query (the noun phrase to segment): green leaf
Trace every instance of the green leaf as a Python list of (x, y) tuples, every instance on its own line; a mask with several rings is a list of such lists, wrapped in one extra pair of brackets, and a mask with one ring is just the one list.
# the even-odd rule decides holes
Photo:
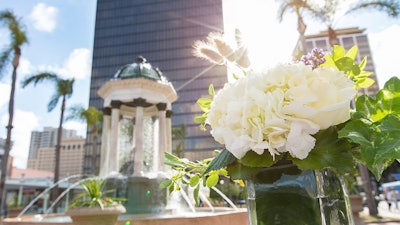
[(356, 83), (358, 87), (363, 88), (367, 88), (374, 84), (376, 82), (373, 79), (369, 78), (360, 78), (362, 79), (357, 79)]
[(341, 58), (345, 57), (345, 50), (343, 46), (335, 45), (334, 45), (332, 49), (332, 57), (334, 61), (336, 61)]
[(177, 167), (179, 168), (186, 167), (186, 164), (178, 157), (167, 152), (164, 152), (165, 161), (164, 162), (165, 164), (173, 167)]
[(203, 115), (199, 116), (195, 116), (194, 118), (194, 122), (200, 124), (201, 124), (205, 123), (206, 119), (207, 118)]
[(219, 177), (217, 173), (213, 173), (215, 174), (211, 174), (206, 180), (206, 186), (208, 187), (212, 187), (216, 185), (217, 185), (218, 181), (219, 181)]
[(392, 114), (400, 116), (400, 78), (394, 77), (387, 81), (383, 88), (377, 93), (375, 98), (365, 95), (360, 96), (356, 101), (356, 112), (355, 117), (359, 118), (363, 118), (372, 122), (376, 122), (383, 119), (386, 115)]
[(361, 62), (359, 66), (360, 69), (363, 70), (364, 70), (365, 66), (366, 68), (367, 62), (367, 57), (365, 56)]
[(353, 66), (354, 62), (354, 60), (348, 57), (344, 57), (342, 58), (341, 58), (335, 61), (335, 63), (338, 69), (342, 71), (352, 71)]
[(203, 112), (207, 112), (211, 105), (212, 101), (212, 99), (206, 98), (199, 98), (197, 101), (197, 103), (200, 107)]
[(360, 145), (361, 155), (362, 159), (366, 164), (368, 168), (375, 176), (377, 180), (379, 180), (383, 171), (396, 159), (400, 159), (400, 139), (397, 138), (400, 136), (400, 119), (397, 115), (391, 114), (378, 121), (373, 123), (366, 123), (367, 120), (351, 120), (339, 133), (340, 137), (345, 137)]
[(356, 45), (354, 46), (350, 49), (348, 51), (346, 54), (346, 56), (352, 59), (353, 59), (353, 62), (356, 58), (358, 53), (358, 48)]
[(199, 199), (199, 195), (200, 185), (198, 185), (194, 190), (193, 195), (196, 205), (199, 205), (200, 203)]
[(200, 176), (196, 175), (194, 177), (193, 175), (190, 179), (189, 185), (192, 187), (194, 187), (199, 184), (200, 178)]
[(162, 181), (159, 186), (161, 188), (167, 188), (171, 186), (172, 183), (173, 185), (173, 181), (169, 179), (166, 179)]
[(357, 76), (358, 75), (361, 73), (360, 67), (356, 65), (352, 65), (351, 72), (355, 75)]
[(227, 168), (228, 173), (232, 179), (250, 179), (254, 176), (261, 170), (262, 170), (262, 167), (253, 167), (245, 166), (242, 164), (238, 162), (237, 162), (230, 164)]
[(325, 55), (324, 58), (325, 58), (325, 62), (319, 66), (323, 67), (335, 67), (336, 69), (336, 65), (335, 62), (331, 56), (329, 55)]
[(231, 153), (226, 149), (223, 149), (210, 163), (208, 167), (205, 171), (204, 174), (206, 174), (213, 170), (218, 170), (224, 168), (238, 159)]
[(240, 159), (240, 163), (241, 163), (246, 166), (255, 167), (269, 167), (276, 163), (283, 155), (277, 155), (275, 156), (275, 160), (269, 152), (268, 150), (265, 150), (263, 154), (260, 155), (253, 151), (248, 151), (243, 158)]
[(315, 135), (316, 141), (315, 147), (309, 154), (307, 158), (302, 160), (296, 158), (292, 158), (293, 163), (297, 165), (301, 170), (311, 169), (316, 170), (321, 170), (324, 168), (331, 168), (339, 174), (344, 174), (353, 170), (354, 166), (353, 158), (351, 152), (351, 146), (347, 139), (342, 138), (338, 138), (337, 129), (336, 127), (331, 127), (325, 130), (321, 130)]
[(210, 96), (214, 96), (215, 95), (214, 86), (211, 84), (210, 83), (208, 90), (208, 92)]

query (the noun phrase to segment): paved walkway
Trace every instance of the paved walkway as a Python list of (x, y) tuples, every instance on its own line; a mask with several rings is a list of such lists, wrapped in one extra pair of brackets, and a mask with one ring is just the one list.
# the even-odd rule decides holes
[[(400, 210), (396, 210), (394, 207), (390, 210), (389, 211), (388, 204), (384, 201), (380, 201), (378, 205), (378, 216), (382, 217), (382, 221), (378, 222), (364, 222), (368, 225), (400, 225)], [(364, 207), (364, 211), (360, 213), (367, 215), (369, 215), (368, 208), (366, 207)], [(400, 207), (400, 201), (399, 203), (399, 209)]]

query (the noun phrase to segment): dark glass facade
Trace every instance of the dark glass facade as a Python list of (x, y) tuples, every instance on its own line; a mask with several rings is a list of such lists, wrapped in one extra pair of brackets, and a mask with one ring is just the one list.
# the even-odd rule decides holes
[[(201, 159), (212, 155), (212, 150), (220, 147), (207, 132), (200, 131), (197, 124), (193, 122), (194, 116), (202, 114), (196, 103), (198, 98), (207, 94), (209, 84), (213, 84), (216, 89), (220, 89), (227, 80), (225, 67), (219, 66), (213, 66), (210, 70), (210, 63), (193, 56), (193, 44), (195, 40), (204, 39), (211, 32), (223, 30), (222, 0), (97, 0), (97, 6), (90, 93), (89, 105), (101, 109), (104, 103), (97, 93), (100, 87), (112, 78), (119, 68), (127, 64), (132, 64), (137, 56), (144, 56), (153, 67), (158, 67), (166, 78), (171, 81), (178, 94), (178, 100), (172, 106), (173, 113), (172, 118), (172, 126), (177, 127), (184, 123), (186, 129), (185, 148), (185, 156), (192, 159)], [(89, 140), (85, 155), (84, 172), (90, 172), (92, 154), (90, 149), (92, 144)], [(97, 155), (99, 160), (99, 147)]]

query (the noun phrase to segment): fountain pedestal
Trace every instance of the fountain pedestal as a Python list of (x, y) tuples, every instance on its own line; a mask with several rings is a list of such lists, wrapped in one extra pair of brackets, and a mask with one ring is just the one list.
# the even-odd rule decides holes
[(160, 183), (166, 178), (160, 177), (151, 178), (145, 177), (132, 176), (127, 178), (127, 192), (126, 194), (128, 201), (124, 204), (127, 209), (127, 214), (158, 214), (164, 211), (167, 203), (167, 190), (159, 187)]

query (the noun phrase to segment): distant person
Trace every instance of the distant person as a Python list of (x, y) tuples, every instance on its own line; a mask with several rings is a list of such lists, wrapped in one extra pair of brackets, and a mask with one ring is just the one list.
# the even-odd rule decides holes
[(399, 193), (395, 187), (392, 187), (391, 192), (390, 190), (388, 197), (389, 195), (389, 200), (392, 204), (393, 205), (396, 207), (396, 210), (400, 209), (398, 207), (398, 205)]
[(386, 186), (384, 189), (384, 198), (388, 205), (388, 209), (390, 210), (391, 206), (391, 202), (389, 198), (390, 191), (389, 190)]

